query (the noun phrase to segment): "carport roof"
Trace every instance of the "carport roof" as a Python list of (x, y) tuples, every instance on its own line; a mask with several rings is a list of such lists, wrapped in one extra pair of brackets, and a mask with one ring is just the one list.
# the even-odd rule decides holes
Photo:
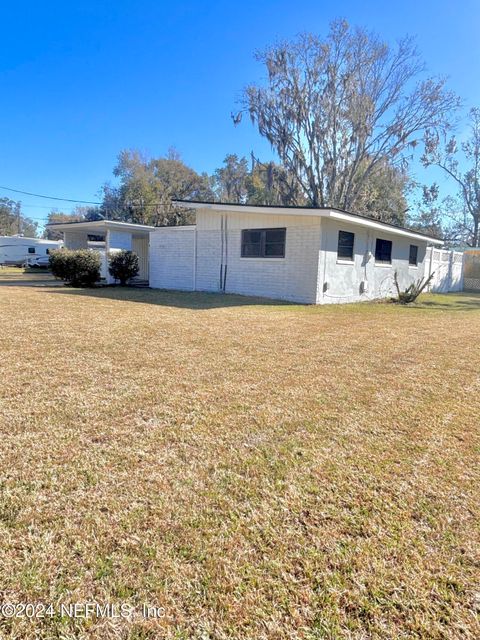
[(73, 231), (77, 230), (86, 232), (93, 235), (98, 234), (102, 234), (109, 230), (130, 231), (134, 233), (148, 233), (155, 228), (152, 226), (108, 220), (99, 220), (97, 221), (81, 221), (57, 223), (51, 223), (46, 225), (47, 228), (53, 228), (57, 231)]

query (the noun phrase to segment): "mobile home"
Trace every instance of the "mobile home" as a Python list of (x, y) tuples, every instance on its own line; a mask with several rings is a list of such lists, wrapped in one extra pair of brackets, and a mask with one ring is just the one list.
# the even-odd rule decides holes
[(29, 259), (48, 255), (51, 250), (57, 249), (63, 245), (64, 242), (25, 237), (18, 235), (13, 236), (0, 236), (0, 265), (6, 265), (21, 266), (27, 263)]

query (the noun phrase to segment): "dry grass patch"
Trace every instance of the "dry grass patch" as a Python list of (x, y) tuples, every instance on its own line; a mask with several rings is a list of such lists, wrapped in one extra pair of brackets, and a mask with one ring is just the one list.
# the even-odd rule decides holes
[(37, 286), (56, 285), (60, 286), (60, 282), (55, 280), (49, 270), (41, 268), (28, 268), (9, 266), (4, 266), (0, 265), (0, 287), (9, 285), (14, 286)]
[(0, 619), (0, 638), (94, 638), (313, 639), (476, 638), (480, 636), (478, 501), (479, 451), (480, 298), (471, 295), (425, 296), (416, 307), (370, 304), (318, 308), (276, 304), (241, 297), (113, 289), (87, 291), (9, 286), (0, 289), (1, 438), (0, 443), (0, 581), (3, 601), (131, 603), (165, 607), (162, 620), (74, 619), (57, 615), (43, 620)]

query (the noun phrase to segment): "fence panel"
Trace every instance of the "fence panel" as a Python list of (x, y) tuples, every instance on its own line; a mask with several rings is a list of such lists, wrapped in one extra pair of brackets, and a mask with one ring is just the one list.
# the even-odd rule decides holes
[(431, 273), (435, 273), (428, 289), (433, 292), (444, 293), (449, 292), (462, 291), (464, 287), (464, 254), (459, 252), (433, 248), (427, 248), (425, 275), (428, 277)]

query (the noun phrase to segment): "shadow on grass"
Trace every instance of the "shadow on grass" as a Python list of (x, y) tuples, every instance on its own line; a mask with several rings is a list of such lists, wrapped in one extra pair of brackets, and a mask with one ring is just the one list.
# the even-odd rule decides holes
[(314, 313), (334, 309), (346, 312), (356, 310), (366, 311), (373, 308), (413, 310), (464, 311), (469, 310), (476, 311), (480, 310), (480, 294), (474, 293), (423, 294), (418, 303), (409, 305), (385, 304), (389, 301), (367, 301), (354, 304), (311, 305), (259, 297), (207, 292), (191, 292), (130, 287), (111, 286), (86, 289), (68, 287), (54, 278), (46, 279), (39, 277), (23, 279), (2, 280), (0, 273), (0, 286), (10, 286), (55, 287), (54, 294), (85, 297), (96, 299), (113, 300), (179, 308), (205, 310), (219, 308), (254, 306), (293, 308), (307, 310)]
[(204, 310), (219, 308), (246, 306), (291, 306), (295, 303), (265, 298), (228, 294), (204, 292), (190, 292), (117, 286), (119, 287), (104, 287), (89, 289), (80, 289), (65, 287), (56, 290), (54, 294), (68, 295), (132, 302), (170, 307)]
[(480, 294), (463, 292), (457, 293), (435, 294), (428, 294), (416, 304), (409, 306), (412, 309), (420, 310), (425, 309), (455, 311), (480, 310)]
[(17, 268), (13, 269), (0, 269), (0, 287), (33, 286), (31, 287), (39, 286), (43, 287), (48, 286), (62, 286), (64, 284), (54, 278), (49, 271), (43, 270), (25, 270)]

